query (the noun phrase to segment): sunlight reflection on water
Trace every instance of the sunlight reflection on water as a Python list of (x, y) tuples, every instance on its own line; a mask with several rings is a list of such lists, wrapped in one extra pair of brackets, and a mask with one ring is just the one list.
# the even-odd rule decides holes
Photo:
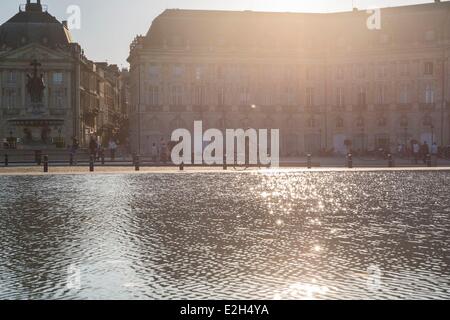
[[(443, 172), (267, 172), (226, 174), (217, 173), (73, 176), (0, 177), (0, 236), (2, 240), (0, 255), (0, 298), (13, 299), (20, 298), (43, 299), (61, 298), (118, 299), (274, 299), (435, 298), (450, 298), (449, 242), (450, 216), (449, 201), (450, 174)], [(67, 286), (68, 277), (78, 284), (80, 289)]]

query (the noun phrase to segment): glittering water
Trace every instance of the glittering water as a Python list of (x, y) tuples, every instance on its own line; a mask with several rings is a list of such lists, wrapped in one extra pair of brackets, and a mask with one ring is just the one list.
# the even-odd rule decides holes
[(328, 172), (232, 173), (227, 174), (213, 173), (0, 177), (0, 298), (61, 299), (296, 299), (328, 299), (387, 298), (450, 299), (449, 247), (450, 243), (450, 172), (406, 172)]

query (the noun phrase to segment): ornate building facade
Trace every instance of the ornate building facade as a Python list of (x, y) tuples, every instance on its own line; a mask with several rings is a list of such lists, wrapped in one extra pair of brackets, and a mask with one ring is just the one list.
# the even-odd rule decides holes
[(381, 9), (381, 28), (373, 30), (367, 26), (370, 15), (365, 11), (323, 14), (167, 10), (154, 20), (147, 35), (137, 37), (132, 44), (129, 56), (131, 101), (130, 106), (131, 135), (133, 150), (148, 154), (151, 144), (169, 140), (172, 130), (187, 127), (192, 133), (194, 120), (203, 120), (204, 128), (280, 128), (281, 154), (285, 156), (328, 150), (343, 154), (350, 148), (357, 150), (394, 149), (400, 144), (408, 145), (414, 140), (442, 145), (450, 145), (449, 92), (450, 3), (436, 1), (428, 4)]
[(1, 147), (29, 149), (33, 148), (64, 148), (72, 143), (72, 137), (76, 137), (83, 147), (87, 144), (92, 135), (105, 140), (116, 132), (117, 119), (122, 115), (120, 81), (120, 72), (116, 65), (111, 66), (104, 63), (96, 63), (86, 58), (79, 44), (73, 42), (66, 23), (60, 22), (46, 11), (46, 7), (38, 0), (36, 4), (28, 0), (26, 5), (22, 6), (17, 14), (0, 27), (0, 138), (3, 142)]

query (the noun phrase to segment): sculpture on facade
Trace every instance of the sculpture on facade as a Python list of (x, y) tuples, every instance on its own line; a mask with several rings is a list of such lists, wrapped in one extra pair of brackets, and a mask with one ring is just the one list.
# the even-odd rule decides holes
[(43, 99), (43, 93), (45, 88), (46, 88), (42, 73), (39, 77), (38, 74), (37, 68), (42, 65), (36, 61), (38, 60), (34, 60), (30, 65), (34, 68), (32, 77), (29, 73), (27, 76), (27, 90), (31, 98), (31, 102), (34, 103), (42, 103)]

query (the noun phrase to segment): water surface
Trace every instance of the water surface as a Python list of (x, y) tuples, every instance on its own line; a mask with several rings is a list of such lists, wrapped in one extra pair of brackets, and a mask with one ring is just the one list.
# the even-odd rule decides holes
[(395, 172), (291, 172), (269, 173), (196, 173), (176, 174), (41, 176), (0, 177), (0, 298), (7, 299), (370, 299), (450, 299), (449, 247), (450, 243), (450, 172)]

